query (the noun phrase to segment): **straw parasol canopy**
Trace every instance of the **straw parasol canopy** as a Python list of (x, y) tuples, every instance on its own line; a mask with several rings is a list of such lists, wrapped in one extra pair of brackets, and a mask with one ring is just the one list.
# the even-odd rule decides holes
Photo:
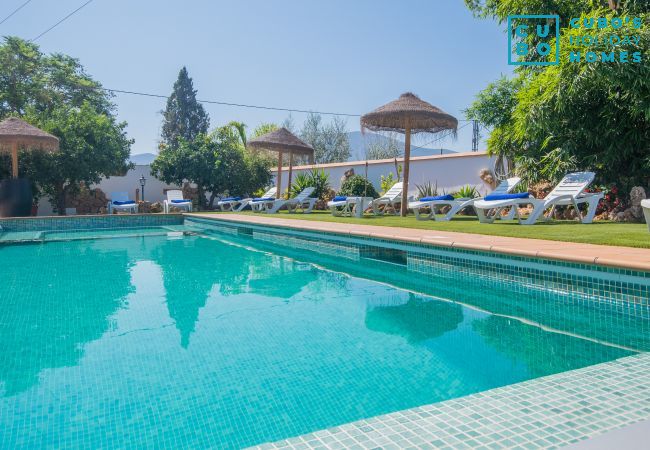
[(455, 135), (458, 124), (457, 119), (434, 106), (422, 100), (413, 93), (408, 92), (401, 95), (398, 99), (378, 108), (371, 112), (361, 116), (361, 129), (375, 131), (390, 131), (403, 132), (405, 136), (405, 145), (402, 200), (401, 205), (401, 215), (405, 217), (408, 207), (408, 186), (411, 139), (411, 133), (429, 133), (434, 134), (449, 130)]
[(289, 152), (289, 172), (288, 187), (291, 188), (292, 175), (293, 155), (295, 154), (308, 156), (311, 164), (313, 164), (314, 154), (314, 149), (308, 144), (304, 142), (284, 127), (283, 127), (248, 141), (247, 145), (252, 148), (263, 149), (278, 152), (278, 170), (276, 186), (276, 198), (280, 198), (281, 194), (282, 161), (284, 152)]
[(27, 149), (39, 149), (47, 151), (57, 151), (59, 148), (59, 139), (56, 137), (41, 130), (18, 118), (13, 117), (0, 122), (0, 150), (10, 151), (12, 156), (12, 178), (18, 178), (18, 151), (20, 148)]

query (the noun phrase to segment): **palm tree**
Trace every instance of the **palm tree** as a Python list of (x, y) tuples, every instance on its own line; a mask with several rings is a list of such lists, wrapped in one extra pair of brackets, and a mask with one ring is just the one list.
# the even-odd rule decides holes
[(232, 121), (227, 124), (228, 127), (231, 127), (235, 129), (235, 130), (238, 134), (243, 145), (246, 146), (247, 142), (246, 129), (247, 126), (242, 122), (234, 121)]

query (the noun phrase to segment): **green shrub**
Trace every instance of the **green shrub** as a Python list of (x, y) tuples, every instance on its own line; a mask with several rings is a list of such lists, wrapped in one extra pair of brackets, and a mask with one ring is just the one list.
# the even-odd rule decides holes
[(391, 171), (387, 176), (381, 175), (380, 186), (382, 195), (386, 193), (395, 183), (395, 179), (394, 175)]
[(434, 184), (428, 181), (421, 185), (416, 185), (418, 192), (418, 198), (431, 197), (440, 195), (438, 189), (437, 182)]
[(480, 196), (480, 194), (476, 186), (467, 185), (462, 187), (458, 190), (458, 191), (452, 194), (455, 198), (475, 198)]
[(391, 171), (387, 176), (381, 175), (380, 187), (381, 189), (381, 194), (384, 195), (387, 191), (391, 189), (395, 183), (400, 181), (402, 169), (402, 165), (396, 165), (397, 177)]
[(293, 197), (297, 195), (303, 190), (308, 187), (314, 187), (315, 189), (310, 197), (315, 198), (324, 199), (330, 188), (329, 173), (327, 173), (321, 169), (312, 169), (311, 171), (298, 173), (293, 177), (292, 184), (290, 191), (291, 196)]
[(364, 196), (376, 198), (379, 196), (374, 186), (364, 177), (360, 175), (354, 175), (347, 179), (341, 186), (338, 195), (345, 196)]

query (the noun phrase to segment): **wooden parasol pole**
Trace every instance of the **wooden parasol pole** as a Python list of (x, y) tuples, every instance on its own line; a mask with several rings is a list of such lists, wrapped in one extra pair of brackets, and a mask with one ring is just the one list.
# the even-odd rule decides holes
[(11, 154), (12, 160), (12, 178), (16, 179), (17, 177), (18, 179), (18, 142), (14, 142), (12, 145), (12, 150)]
[(294, 152), (290, 151), (289, 162), (288, 182), (288, 189), (289, 193), (291, 193), (292, 175), (293, 166), (292, 168), (293, 162), (293, 153)]
[(410, 160), (411, 138), (411, 129), (409, 124), (407, 122), (407, 126), (405, 129), (405, 151), (404, 158), (403, 181), (403, 186), (401, 206), (401, 216), (404, 217), (407, 215), (408, 209), (408, 192), (409, 172)]
[(283, 152), (279, 150), (278, 157), (278, 167), (276, 185), (276, 198), (280, 200), (282, 193), (281, 186), (282, 172), (282, 168)]

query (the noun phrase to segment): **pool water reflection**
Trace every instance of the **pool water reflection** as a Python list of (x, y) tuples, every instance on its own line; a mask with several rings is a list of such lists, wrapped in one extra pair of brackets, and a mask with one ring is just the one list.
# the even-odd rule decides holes
[[(238, 238), (148, 236), (0, 247), (0, 396), (0, 447), (66, 447), (82, 442), (89, 447), (159, 446), (236, 448), (293, 436), (375, 415), (426, 404), (629, 355), (630, 351), (558, 333), (456, 302), (452, 294), (441, 299), (358, 277), (363, 274), (399, 274), (399, 267), (367, 260), (348, 271), (345, 261), (311, 255), (289, 255), (251, 250), (252, 239)], [(485, 297), (469, 283), (457, 287), (465, 299)]]

